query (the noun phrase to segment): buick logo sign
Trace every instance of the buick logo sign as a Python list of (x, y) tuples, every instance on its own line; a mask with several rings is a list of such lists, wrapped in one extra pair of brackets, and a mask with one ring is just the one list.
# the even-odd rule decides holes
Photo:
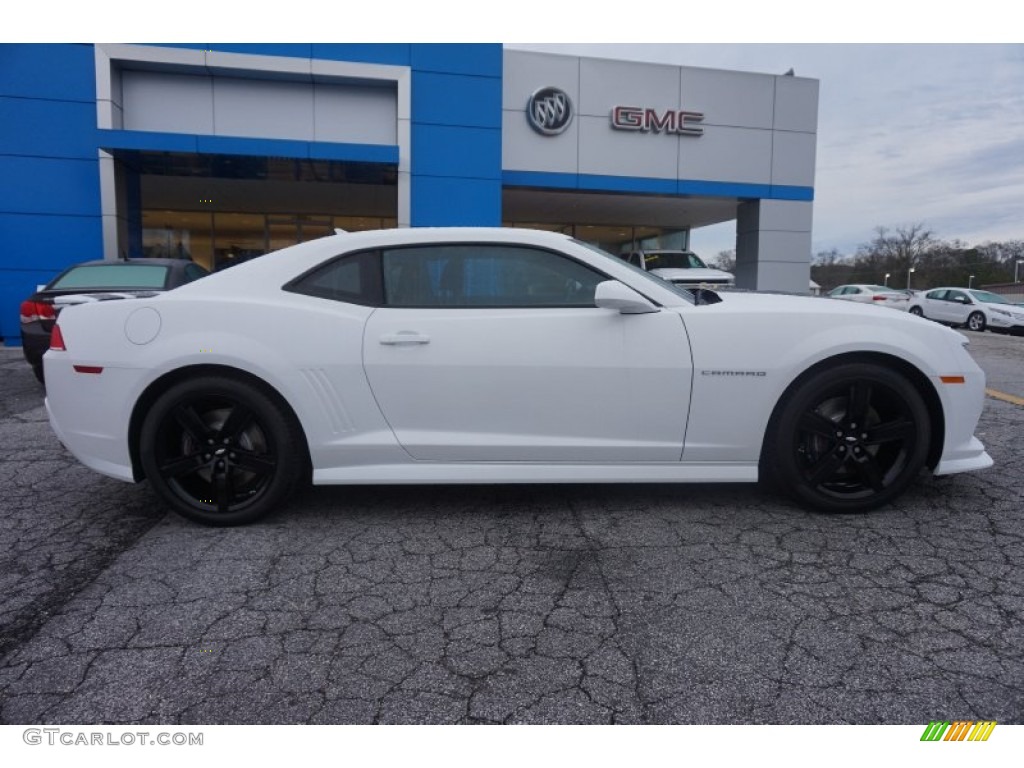
[(528, 102), (526, 111), (528, 120), (535, 131), (544, 135), (556, 135), (565, 131), (572, 119), (572, 103), (568, 95), (563, 91), (554, 87), (544, 87), (533, 93)]

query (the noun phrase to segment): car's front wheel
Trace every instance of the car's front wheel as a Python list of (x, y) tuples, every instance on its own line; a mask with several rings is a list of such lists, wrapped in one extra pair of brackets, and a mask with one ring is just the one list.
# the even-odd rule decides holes
[(970, 330), (980, 332), (984, 331), (986, 327), (986, 318), (982, 312), (975, 311), (968, 317), (966, 325)]
[(304, 463), (304, 443), (295, 419), (258, 387), (239, 379), (217, 376), (205, 376), (173, 385), (157, 399), (144, 420), (140, 435), (140, 457), (145, 474), (161, 499), (183, 516), (208, 525), (233, 525), (251, 522), (268, 513), (291, 493), (302, 474)]
[(786, 397), (766, 443), (763, 463), (778, 485), (807, 506), (827, 512), (863, 512), (893, 500), (917, 477), (926, 460), (931, 430), (927, 409), (920, 394), (904, 376), (887, 368), (869, 363), (846, 363), (819, 371), (802, 381)]

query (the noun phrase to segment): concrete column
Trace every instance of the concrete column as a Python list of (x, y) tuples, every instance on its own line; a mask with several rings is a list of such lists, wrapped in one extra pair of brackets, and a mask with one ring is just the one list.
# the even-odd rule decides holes
[(813, 203), (809, 201), (756, 200), (742, 203), (738, 207), (736, 257), (736, 283), (738, 288), (805, 293), (809, 292), (811, 249), (811, 231)]

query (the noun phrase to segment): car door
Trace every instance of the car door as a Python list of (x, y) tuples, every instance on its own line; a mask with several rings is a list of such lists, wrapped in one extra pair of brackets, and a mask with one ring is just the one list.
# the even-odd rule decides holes
[(966, 292), (957, 290), (949, 290), (946, 295), (944, 302), (946, 306), (946, 318), (949, 322), (957, 324), (966, 324), (968, 316), (973, 308), (969, 297)]
[(608, 277), (561, 253), (521, 246), (461, 243), (397, 248), (381, 252), (385, 305), (374, 311), (366, 325), (363, 345), (365, 370), (376, 400), (401, 445), (414, 459), (440, 461), (636, 462), (679, 461), (684, 440), (692, 373), (688, 340), (679, 314), (669, 311), (630, 315), (594, 306), (594, 287)]
[(947, 302), (944, 301), (947, 291), (946, 289), (937, 289), (925, 293), (921, 299), (921, 305), (924, 316), (930, 319), (940, 321), (946, 321), (948, 315)]

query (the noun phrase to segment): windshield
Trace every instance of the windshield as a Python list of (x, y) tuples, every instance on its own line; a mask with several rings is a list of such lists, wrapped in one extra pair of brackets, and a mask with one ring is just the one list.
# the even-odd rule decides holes
[(613, 261), (616, 264), (626, 267), (636, 274), (641, 276), (644, 280), (654, 282), (660, 289), (667, 289), (678, 295), (689, 303), (694, 304), (695, 300), (693, 294), (689, 291), (651, 274), (640, 268), (621, 259), (590, 243), (572, 238), (572, 242)]
[(986, 303), (1005, 304), (1009, 304), (1011, 303), (1002, 296), (986, 291), (971, 291), (971, 294), (978, 300)]
[(79, 266), (70, 270), (48, 287), (52, 289), (80, 289), (84, 288), (121, 289), (129, 288), (136, 289), (163, 289), (167, 278), (168, 267), (157, 265), (146, 265), (115, 263), (113, 264)]
[(648, 269), (657, 269), (670, 268), (674, 269), (707, 268), (704, 262), (694, 253), (683, 251), (649, 252), (644, 255)]

